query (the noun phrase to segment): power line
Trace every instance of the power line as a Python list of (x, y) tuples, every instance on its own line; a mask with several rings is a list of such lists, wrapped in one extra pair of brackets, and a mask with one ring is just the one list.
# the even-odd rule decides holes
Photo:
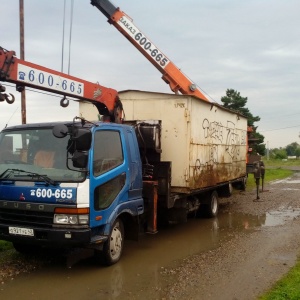
[[(32, 92), (45, 95), (48, 96), (56, 97), (58, 98), (62, 98), (62, 95), (58, 95), (42, 91), (34, 89), (33, 89), (26, 87), (26, 90)], [(13, 87), (11, 88), (15, 87), (14, 85), (5, 83), (2, 83), (2, 85), (10, 87)]]
[(292, 128), (300, 127), (300, 125), (295, 125), (297, 126), (293, 126), (280, 128), (267, 130), (260, 130), (260, 132), (266, 132), (280, 130)]
[(69, 42), (69, 52), (68, 69), (68, 74), (70, 74), (70, 69), (71, 53), (71, 48), (72, 36), (73, 20), (73, 14), (74, 4), (74, 0), (71, 0), (71, 16), (70, 25)]
[[(72, 32), (73, 26), (73, 18), (74, 4), (74, 0), (71, 0), (70, 15), (70, 21), (69, 42), (68, 46), (69, 50), (68, 56), (68, 74), (70, 74), (71, 53)], [(64, 60), (64, 53), (65, 35), (65, 28), (66, 10), (66, 0), (64, 0), (63, 16), (63, 20), (62, 39), (62, 45), (61, 68), (61, 72), (63, 72)]]
[(300, 112), (296, 113), (290, 114), (281, 115), (283, 114), (278, 115), (274, 115), (267, 117), (269, 116), (265, 117), (262, 118), (263, 120), (270, 119), (278, 118), (280, 115), (280, 118), (288, 116), (299, 115), (300, 113)]
[(66, 8), (66, 0), (64, 0), (63, 18), (63, 23), (62, 38), (62, 50), (61, 65), (61, 72), (63, 72), (63, 68), (64, 56), (64, 47), (65, 31), (65, 18), (66, 12), (65, 14)]

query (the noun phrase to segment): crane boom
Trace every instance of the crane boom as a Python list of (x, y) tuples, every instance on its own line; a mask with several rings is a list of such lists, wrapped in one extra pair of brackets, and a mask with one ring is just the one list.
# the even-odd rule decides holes
[(108, 22), (116, 28), (140, 51), (162, 74), (162, 78), (170, 87), (172, 91), (176, 93), (181, 92), (182, 94), (193, 95), (198, 97), (205, 101), (209, 101), (203, 93), (197, 88), (195, 84), (191, 81), (178, 69), (174, 63), (167, 58), (150, 40), (150, 39), (135, 26), (132, 19), (118, 8), (113, 5), (109, 0), (91, 0), (91, 4), (96, 7), (108, 18)]
[[(1, 47), (0, 48), (0, 81), (4, 81), (16, 84), (17, 90), (20, 91), (25, 87), (29, 87), (50, 92), (64, 96), (63, 100), (67, 97), (71, 97), (80, 100), (91, 102), (96, 106), (100, 114), (110, 116), (113, 122), (120, 122), (122, 115), (122, 105), (119, 99), (117, 91), (113, 89), (104, 87), (97, 83), (94, 83), (75, 77), (17, 58), (14, 51), (9, 51)], [(7, 100), (8, 103), (12, 103), (14, 99), (10, 100), (7, 94), (4, 94), (5, 88), (4, 86), (0, 85), (0, 101)]]

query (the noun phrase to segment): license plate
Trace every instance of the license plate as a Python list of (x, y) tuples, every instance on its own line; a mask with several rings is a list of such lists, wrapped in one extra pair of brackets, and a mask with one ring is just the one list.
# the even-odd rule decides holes
[(33, 229), (26, 228), (14, 227), (9, 227), (9, 234), (16, 235), (33, 236), (34, 236), (34, 232)]

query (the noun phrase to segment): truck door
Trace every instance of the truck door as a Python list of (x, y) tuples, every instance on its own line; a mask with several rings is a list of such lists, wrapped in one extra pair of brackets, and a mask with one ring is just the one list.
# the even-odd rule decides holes
[[(124, 204), (130, 200), (130, 194), (131, 171), (129, 167), (130, 163), (130, 156), (127, 150), (125, 138), (122, 130), (114, 129), (102, 129), (94, 131), (94, 138), (91, 162), (93, 163), (90, 169), (90, 197), (91, 201), (90, 206), (91, 211), (90, 216), (91, 227), (99, 226), (108, 222), (111, 221), (110, 218), (113, 213), (117, 213), (119, 205)], [(131, 208), (135, 210), (133, 205)]]

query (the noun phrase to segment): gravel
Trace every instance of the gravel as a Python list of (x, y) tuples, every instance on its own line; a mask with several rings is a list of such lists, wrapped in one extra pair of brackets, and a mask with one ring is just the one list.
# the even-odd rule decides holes
[[(266, 185), (264, 192), (260, 192), (260, 201), (256, 201), (256, 190), (243, 192), (235, 192), (231, 197), (221, 201), (221, 211), (229, 215), (238, 213), (248, 215), (266, 221), (266, 216), (272, 213), (279, 216), (279, 221), (265, 226), (252, 226), (251, 230), (245, 231), (232, 231), (227, 238), (220, 242), (219, 246), (215, 249), (187, 257), (175, 267), (169, 269), (165, 268), (161, 271), (166, 283), (165, 288), (161, 291), (159, 299), (171, 300), (182, 299), (214, 299), (231, 300), (235, 299), (242, 300), (255, 299), (261, 294), (268, 289), (279, 279), (295, 264), (300, 248), (300, 240), (299, 236), (300, 228), (300, 203), (299, 199), (300, 181), (300, 173), (295, 172), (293, 176), (286, 181), (280, 181)], [(46, 257), (25, 257), (13, 250), (8, 250), (0, 254), (0, 280), (2, 284), (15, 278), (21, 274), (33, 272), (52, 262)]]
[(237, 193), (223, 203), (223, 211), (229, 213), (240, 213), (255, 216), (266, 221), (266, 215), (272, 213), (276, 218), (268, 225), (255, 227), (250, 232), (234, 232), (229, 239), (220, 243), (219, 247), (213, 250), (189, 257), (183, 260), (178, 267), (165, 271), (166, 276), (173, 276), (163, 294), (162, 299), (215, 299), (230, 300), (235, 299), (242, 300), (255, 299), (267, 290), (291, 268), (296, 262), (300, 247), (300, 240), (299, 236), (300, 228), (300, 203), (299, 199), (300, 181), (300, 173), (296, 173), (286, 181), (278, 181), (267, 185), (264, 192), (260, 192), (260, 201), (256, 201), (256, 190)]

